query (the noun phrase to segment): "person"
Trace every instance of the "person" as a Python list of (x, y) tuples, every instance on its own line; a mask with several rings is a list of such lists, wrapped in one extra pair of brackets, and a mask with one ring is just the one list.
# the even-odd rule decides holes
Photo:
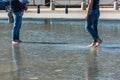
[(13, 15), (14, 19), (14, 23), (12, 31), (12, 43), (14, 44), (22, 42), (19, 37), (20, 36), (20, 32), (22, 21), (22, 19), (23, 13), (26, 8), (25, 4), (24, 6), (23, 4), (24, 3), (22, 3), (18, 0), (11, 0), (11, 8)]
[(99, 43), (102, 43), (102, 40), (99, 38), (97, 26), (98, 26), (98, 20), (100, 15), (99, 6), (99, 0), (89, 0), (88, 6), (85, 17), (86, 22), (86, 26), (85, 26), (87, 30), (92, 37), (93, 38), (93, 42), (88, 46), (91, 47), (97, 47), (101, 44)]

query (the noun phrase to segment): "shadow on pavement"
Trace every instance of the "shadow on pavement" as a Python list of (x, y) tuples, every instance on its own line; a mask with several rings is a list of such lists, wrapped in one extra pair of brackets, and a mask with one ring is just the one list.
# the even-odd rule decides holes
[(32, 44), (67, 44), (69, 43), (57, 42), (28, 42), (24, 41), (21, 43)]

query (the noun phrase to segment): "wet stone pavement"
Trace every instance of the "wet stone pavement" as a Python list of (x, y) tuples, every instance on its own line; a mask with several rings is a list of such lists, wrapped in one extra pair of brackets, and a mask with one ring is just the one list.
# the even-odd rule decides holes
[(81, 20), (51, 20), (47, 19), (49, 20), (24, 20), (22, 25), (20, 38), (23, 42), (17, 45), (12, 45), (11, 40), (11, 36), (12, 24), (7, 23), (7, 21), (0, 21), (0, 53), (0, 80), (119, 80), (120, 78), (120, 34), (120, 25), (119, 21), (106, 21), (100, 20), (99, 23), (99, 32), (100, 36), (103, 40), (103, 43), (99, 46), (101, 47), (93, 49), (86, 47), (86, 46), (90, 44), (92, 40), (90, 36), (86, 31), (84, 27), (85, 22)]

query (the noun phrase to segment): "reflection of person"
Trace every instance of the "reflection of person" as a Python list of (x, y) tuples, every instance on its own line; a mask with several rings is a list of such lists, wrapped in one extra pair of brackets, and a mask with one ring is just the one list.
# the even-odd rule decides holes
[(12, 76), (13, 74), (13, 80), (20, 80), (20, 75), (21, 77), (20, 73), (22, 68), (21, 59), (20, 46), (18, 45), (14, 45), (13, 43), (12, 48), (12, 52), (13, 66), (13, 71)]
[(22, 22), (23, 11), (25, 10), (25, 6), (22, 4), (24, 3), (22, 3), (18, 0), (11, 0), (11, 6), (13, 14), (14, 19), (14, 23), (12, 33), (12, 41), (13, 45), (15, 42), (15, 44), (21, 42), (21, 40), (19, 38), (20, 30)]
[(92, 43), (90, 46), (91, 47), (98, 47), (102, 41), (99, 37), (98, 32), (97, 26), (98, 24), (99, 14), (100, 16), (99, 7), (99, 0), (89, 0), (88, 8), (86, 14), (85, 18), (86, 22), (86, 28), (92, 37), (94, 41)]
[(85, 72), (85, 80), (96, 80), (96, 79), (99, 75), (99, 69), (98, 65), (99, 65), (97, 58), (99, 54), (99, 49), (93, 49), (95, 50), (91, 50), (91, 52), (86, 55), (86, 60), (87, 64)]

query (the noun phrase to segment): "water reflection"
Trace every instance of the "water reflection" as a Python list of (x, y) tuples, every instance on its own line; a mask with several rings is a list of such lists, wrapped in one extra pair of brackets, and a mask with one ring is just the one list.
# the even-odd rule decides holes
[[(91, 41), (90, 36), (84, 30), (84, 22), (82, 21), (72, 21), (58, 20), (46, 21), (42, 20), (37, 22), (35, 21), (27, 22), (27, 21), (23, 23), (21, 31), (21, 39), (24, 41), (18, 45), (12, 45), (12, 52), (11, 49), (11, 28), (13, 27), (7, 26), (9, 25), (5, 23), (1, 23), (0, 27), (1, 27), (0, 31), (2, 38), (0, 38), (0, 42), (1, 64), (1, 73), (0, 80), (52, 80), (108, 80), (107, 77), (110, 80), (119, 80), (119, 75), (120, 67), (119, 69), (120, 45), (118, 44), (120, 41), (120, 32), (119, 21), (109, 22), (111, 21), (100, 21), (99, 27), (99, 31), (101, 36), (103, 39), (103, 43), (100, 47), (101, 50), (97, 49), (91, 49), (84, 47), (84, 46), (88, 45)], [(6, 72), (10, 72), (10, 76), (9, 73), (4, 73)], [(2, 77), (5, 77), (5, 79), (2, 79)], [(6, 78), (10, 77), (11, 78), (7, 79)], [(11, 51), (12, 53), (12, 58), (11, 55)], [(101, 53), (100, 55), (98, 54)], [(12, 64), (11, 62), (12, 59)], [(85, 79), (82, 78), (84, 77)]]
[(19, 48), (20, 50), (19, 45), (12, 45), (12, 51), (13, 65), (13, 80), (20, 80), (21, 79), (20, 76), (21, 62), (21, 54)]
[(50, 21), (51, 23), (50, 19), (46, 19), (44, 20), (45, 30), (50, 30), (51, 26), (51, 25)]
[(99, 75), (99, 71), (98, 67), (97, 56), (99, 53), (99, 49), (97, 48), (93, 49), (91, 49), (90, 54), (89, 52), (86, 56), (87, 68), (85, 72), (85, 76), (86, 78), (84, 79), (89, 80), (99, 80), (97, 78)]

